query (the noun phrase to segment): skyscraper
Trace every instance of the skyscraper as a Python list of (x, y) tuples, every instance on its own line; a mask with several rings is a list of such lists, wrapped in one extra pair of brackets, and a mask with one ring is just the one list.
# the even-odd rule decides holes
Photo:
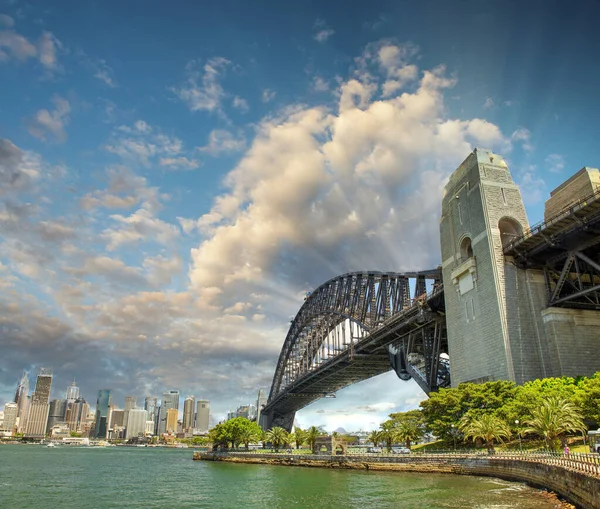
[(77, 431), (80, 427), (83, 414), (83, 420), (85, 420), (89, 411), (89, 406), (83, 398), (80, 397), (73, 402), (67, 404), (67, 409), (65, 419), (71, 431)]
[(133, 408), (128, 411), (128, 418), (126, 430), (126, 439), (145, 435), (146, 426), (147, 414), (146, 410), (137, 408)]
[(28, 372), (24, 370), (21, 378), (17, 386), (15, 394), (14, 401), (17, 405), (18, 429), (19, 432), (24, 432), (25, 430), (30, 401), (29, 396), (29, 381)]
[(202, 432), (208, 431), (209, 427), (210, 401), (206, 400), (198, 400), (197, 403), (196, 418), (196, 422), (195, 427)]
[(98, 393), (96, 408), (96, 415), (94, 435), (97, 438), (101, 438), (103, 439), (107, 437), (108, 427), (109, 409), (112, 403), (112, 391), (109, 389), (101, 389)]
[(195, 396), (189, 396), (184, 399), (183, 418), (183, 433), (190, 431), (194, 426), (195, 402)]
[(4, 420), (2, 425), (0, 428), (4, 430), (12, 432), (16, 425), (17, 419), (18, 404), (10, 402), (5, 404), (4, 409)]
[(156, 421), (157, 399), (156, 397), (146, 397), (145, 399), (145, 403), (144, 408), (147, 412), (147, 420), (153, 421), (154, 422)]
[(169, 408), (166, 413), (166, 433), (173, 433), (177, 432), (177, 426), (178, 410), (174, 408)]
[(49, 409), (49, 414), (46, 429), (46, 433), (49, 433), (53, 426), (65, 422), (65, 418), (67, 409), (68, 401), (65, 399), (55, 399), (50, 402)]
[(167, 426), (166, 419), (167, 421), (167, 413), (169, 409), (174, 409), (178, 410), (179, 406), (179, 397), (180, 395), (178, 390), (171, 390), (168, 392), (163, 393), (162, 398), (160, 410), (159, 423), (158, 430), (159, 434), (165, 433)]
[(66, 400), (71, 403), (78, 399), (79, 397), (79, 389), (76, 385), (75, 381), (73, 381), (71, 385), (67, 388), (66, 395)]
[(128, 418), (128, 414), (130, 410), (136, 408), (136, 397), (134, 396), (125, 396), (124, 413), (124, 422), (125, 426), (127, 426)]
[(43, 438), (45, 435), (49, 409), (49, 399), (52, 381), (52, 371), (47, 368), (41, 368), (38, 374), (36, 381), (35, 391), (32, 396), (28, 414), (26, 427), (25, 436), (33, 438)]

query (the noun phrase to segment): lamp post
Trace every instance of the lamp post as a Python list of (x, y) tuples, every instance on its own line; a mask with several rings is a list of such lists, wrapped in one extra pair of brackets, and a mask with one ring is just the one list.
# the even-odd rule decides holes
[(454, 446), (454, 453), (456, 450), (456, 440), (455, 425), (453, 424), (451, 424), (451, 430), (453, 438)]
[(520, 452), (522, 452), (522, 448), (521, 435), (519, 428), (518, 429), (519, 424), (519, 420), (517, 418), (515, 421), (516, 428), (517, 426), (517, 431), (519, 439), (519, 448)]

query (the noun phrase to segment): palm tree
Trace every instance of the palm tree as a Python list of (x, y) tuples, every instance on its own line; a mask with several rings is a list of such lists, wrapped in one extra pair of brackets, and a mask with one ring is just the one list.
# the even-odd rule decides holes
[(396, 428), (396, 435), (395, 440), (404, 442), (407, 449), (411, 449), (411, 442), (415, 441), (422, 437), (423, 433), (422, 427), (417, 422), (413, 421), (404, 421), (400, 422)]
[(289, 441), (289, 435), (287, 431), (283, 428), (279, 427), (275, 427), (266, 432), (266, 437), (267, 441), (271, 442), (277, 453), (280, 447), (288, 443)]
[(294, 440), (296, 447), (296, 449), (298, 449), (306, 442), (307, 436), (307, 432), (298, 427), (295, 427), (294, 432)]
[(316, 440), (321, 434), (322, 436), (322, 431), (318, 428), (314, 426), (312, 426), (306, 430), (306, 442), (310, 445), (310, 449), (314, 451)]
[(531, 411), (531, 418), (525, 422), (529, 426), (522, 431), (527, 434), (532, 433), (543, 437), (550, 450), (555, 451), (558, 439), (563, 438), (566, 433), (577, 431), (585, 431), (586, 428), (584, 424), (579, 410), (572, 402), (567, 399), (556, 396), (552, 396), (543, 400), (542, 403)]
[(491, 414), (484, 414), (479, 417), (466, 414), (459, 422), (459, 429), (463, 432), (465, 439), (472, 438), (475, 440), (482, 439), (485, 443), (489, 453), (494, 454), (494, 440), (502, 442), (504, 438), (509, 438), (511, 434), (508, 424), (503, 420), (496, 416)]
[(372, 442), (374, 447), (377, 447), (378, 444), (381, 440), (381, 436), (380, 434), (381, 432), (377, 430), (374, 430), (368, 435), (367, 440), (370, 442)]
[(379, 433), (379, 440), (385, 442), (388, 453), (391, 451), (393, 442), (397, 440), (397, 429), (393, 421), (389, 420), (381, 424), (380, 426), (382, 429)]

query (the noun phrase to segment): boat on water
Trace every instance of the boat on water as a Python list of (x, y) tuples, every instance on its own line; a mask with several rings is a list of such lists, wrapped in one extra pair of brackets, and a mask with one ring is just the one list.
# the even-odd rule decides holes
[(46, 447), (55, 447), (55, 444), (51, 442), (47, 444)]

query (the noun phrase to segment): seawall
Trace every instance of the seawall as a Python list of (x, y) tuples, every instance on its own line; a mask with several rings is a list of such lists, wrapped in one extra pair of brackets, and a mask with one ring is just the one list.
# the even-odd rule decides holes
[(588, 457), (585, 462), (549, 455), (528, 456), (510, 455), (485, 455), (455, 454), (394, 456), (338, 455), (310, 455), (255, 453), (216, 453), (194, 451), (193, 460), (216, 461), (224, 461), (236, 463), (250, 463), (274, 465), (330, 468), (429, 473), (427, 472), (495, 477), (511, 481), (525, 482), (533, 486), (553, 491), (581, 509), (600, 509), (600, 458)]

